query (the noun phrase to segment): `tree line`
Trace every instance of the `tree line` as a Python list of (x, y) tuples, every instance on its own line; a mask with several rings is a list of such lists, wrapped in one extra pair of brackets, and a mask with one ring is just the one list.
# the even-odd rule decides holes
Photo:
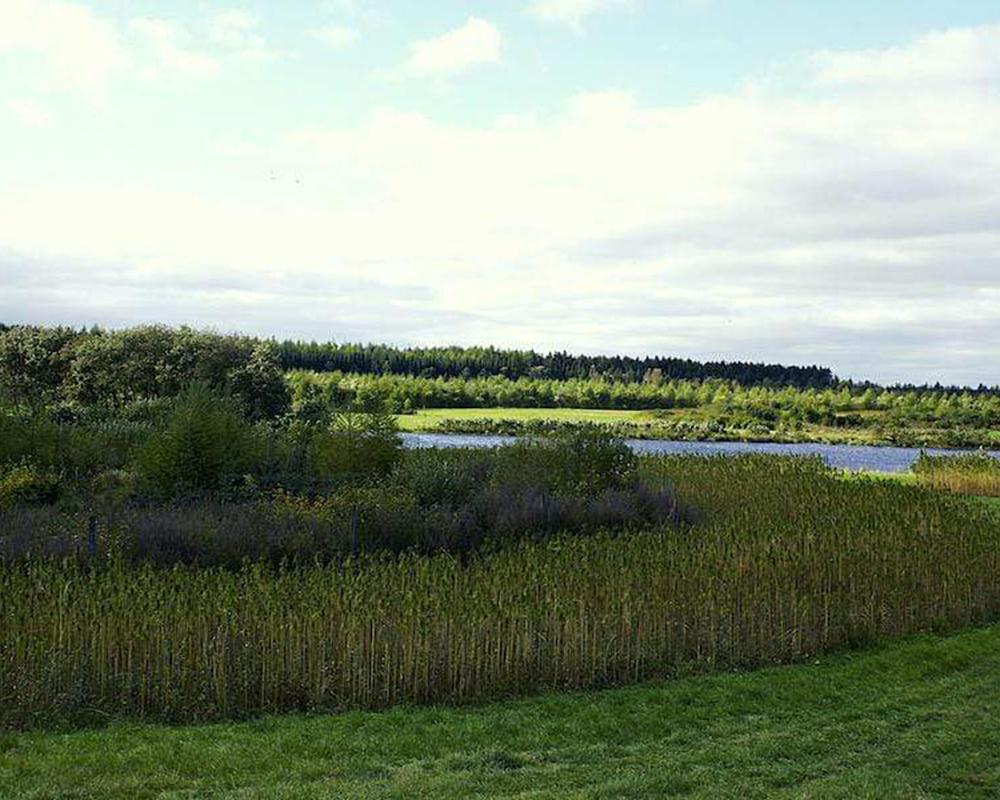
[(193, 383), (205, 384), (238, 400), (251, 420), (281, 417), (291, 409), (293, 388), (299, 400), (313, 402), (317, 388), (307, 389), (312, 397), (299, 396), (304, 385), (318, 382), (294, 376), (305, 373), (322, 375), (327, 399), (370, 409), (384, 404), (397, 413), (420, 408), (473, 407), (564, 407), (630, 409), (737, 407), (765, 417), (792, 409), (808, 409), (807, 421), (847, 412), (882, 410), (910, 419), (945, 420), (980, 427), (996, 425), (1000, 389), (983, 386), (974, 389), (939, 386), (882, 387), (875, 384), (838, 381), (829, 369), (725, 362), (702, 363), (681, 359), (584, 356), (482, 347), (396, 348), (383, 345), (325, 344), (270, 340), (155, 324), (118, 330), (22, 325), (0, 327), (0, 402), (28, 408), (99, 407), (113, 410), (177, 395)]
[(717, 361), (703, 362), (682, 358), (655, 356), (647, 357), (574, 355), (564, 352), (539, 353), (533, 350), (508, 350), (491, 347), (395, 347), (383, 344), (325, 343), (286, 340), (275, 344), (278, 357), (284, 369), (381, 375), (410, 375), (428, 378), (467, 378), (497, 375), (513, 379), (525, 377), (556, 380), (583, 379), (598, 377), (621, 382), (640, 382), (654, 375), (662, 379), (691, 380), (718, 379), (734, 381), (744, 385), (766, 385), (822, 388), (834, 385), (838, 380), (827, 367)]
[(982, 428), (1000, 428), (1000, 393), (970, 390), (904, 389), (842, 384), (825, 388), (744, 386), (732, 380), (646, 380), (636, 383), (595, 378), (560, 380), (524, 377), (513, 380), (503, 376), (472, 378), (426, 378), (411, 376), (294, 371), (287, 374), (296, 407), (355, 404), (364, 407), (382, 406), (396, 413), (438, 408), (569, 408), (620, 410), (709, 410), (767, 423), (796, 422), (841, 426), (864, 426), (867, 422), (892, 421), (898, 424)]

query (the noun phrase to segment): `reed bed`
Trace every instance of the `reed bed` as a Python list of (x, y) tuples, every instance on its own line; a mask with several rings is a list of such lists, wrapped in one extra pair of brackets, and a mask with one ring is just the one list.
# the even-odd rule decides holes
[(987, 455), (941, 456), (929, 456), (922, 453), (915, 464), (913, 470), (917, 477), (918, 484), (932, 489), (965, 495), (1000, 497), (1000, 459)]
[(680, 496), (702, 510), (697, 524), (638, 532), (530, 540), (463, 558), (447, 554), (368, 554), (323, 565), (288, 567), (247, 563), (237, 570), (129, 565), (111, 558), (100, 565), (72, 559), (44, 559), (0, 565), (0, 723), (28, 726), (55, 716), (99, 712), (192, 721), (288, 710), (387, 707), (398, 703), (471, 702), (549, 688), (578, 688), (620, 684), (682, 671), (745, 667), (797, 660), (826, 650), (931, 628), (948, 629), (993, 618), (1000, 612), (1000, 526), (959, 498), (886, 482), (838, 481), (816, 461), (753, 456), (737, 458), (651, 458), (640, 466), (646, 477), (673, 481)]

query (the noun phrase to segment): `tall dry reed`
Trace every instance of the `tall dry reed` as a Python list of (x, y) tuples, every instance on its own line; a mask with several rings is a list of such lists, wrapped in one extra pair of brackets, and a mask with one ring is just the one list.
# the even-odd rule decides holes
[(463, 560), (447, 555), (369, 555), (331, 565), (284, 569), (248, 564), (239, 571), (177, 567), (168, 570), (114, 564), (86, 568), (71, 560), (43, 560), (0, 567), (0, 713), (6, 725), (88, 710), (190, 720), (305, 708), (383, 707), (403, 702), (459, 702), (506, 696), (537, 689), (619, 684), (690, 668), (706, 669), (780, 663), (855, 643), (932, 628), (946, 629), (992, 618), (1000, 611), (1000, 528), (965, 502), (914, 487), (837, 480), (815, 463), (753, 457), (738, 459), (671, 458), (647, 460), (642, 468), (651, 477), (674, 480), (681, 495), (702, 509), (702, 520), (692, 527), (528, 542)]

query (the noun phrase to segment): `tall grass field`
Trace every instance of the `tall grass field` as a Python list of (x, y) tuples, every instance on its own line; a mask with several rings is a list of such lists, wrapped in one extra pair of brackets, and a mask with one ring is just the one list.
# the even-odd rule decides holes
[(913, 471), (919, 484), (934, 489), (960, 494), (984, 497), (1000, 497), (1000, 461), (987, 455), (933, 456), (921, 454), (914, 466)]
[(238, 569), (177, 563), (169, 567), (126, 560), (110, 551), (95, 558), (37, 556), (0, 563), (0, 724), (22, 726), (53, 718), (118, 713), (177, 720), (224, 718), (295, 709), (379, 708), (404, 703), (479, 701), (551, 688), (608, 686), (679, 673), (792, 662), (829, 650), (929, 629), (946, 630), (996, 618), (1000, 608), (1000, 529), (983, 508), (925, 488), (878, 481), (841, 481), (817, 461), (751, 456), (735, 458), (661, 457), (644, 459), (637, 468), (646, 482), (668, 482), (691, 513), (686, 520), (577, 536), (526, 537), (505, 546), (462, 552), (371, 552), (302, 564), (246, 560)]

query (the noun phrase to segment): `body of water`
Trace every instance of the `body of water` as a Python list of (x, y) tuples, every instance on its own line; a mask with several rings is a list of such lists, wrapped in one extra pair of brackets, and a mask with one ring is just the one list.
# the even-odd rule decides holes
[[(904, 472), (908, 470), (921, 452), (920, 448), (837, 445), (810, 443), (789, 444), (744, 442), (702, 442), (655, 440), (628, 440), (628, 444), (636, 452), (642, 454), (680, 454), (713, 455), (749, 453), (762, 453), (793, 456), (805, 456), (820, 455), (830, 467), (855, 471)], [(411, 433), (402, 435), (407, 447), (484, 447), (508, 444), (515, 441), (515, 437), (452, 434)], [(927, 448), (923, 451), (931, 455), (951, 455), (981, 451), (961, 450), (944, 450)], [(1000, 458), (1000, 451), (987, 451), (989, 455)]]

